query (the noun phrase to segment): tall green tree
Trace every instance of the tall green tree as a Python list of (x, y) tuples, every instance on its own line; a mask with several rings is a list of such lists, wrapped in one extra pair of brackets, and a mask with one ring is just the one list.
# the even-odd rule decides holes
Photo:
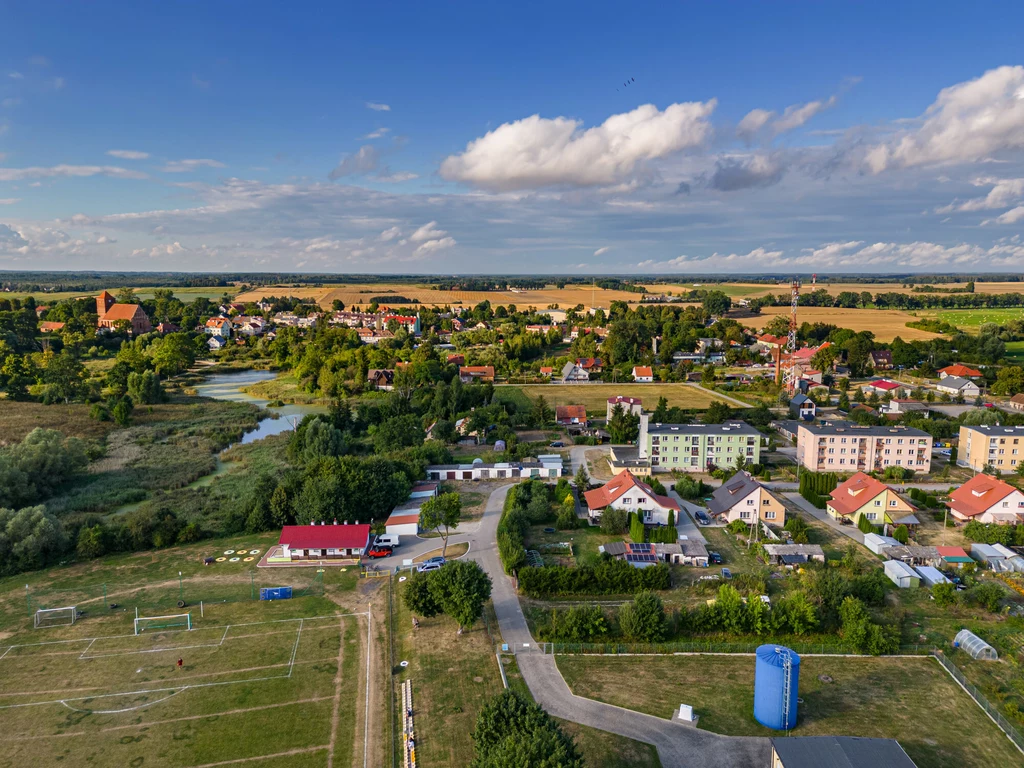
[(419, 526), (424, 529), (436, 531), (443, 539), (442, 557), (446, 552), (447, 545), (451, 530), (458, 527), (461, 517), (461, 496), (456, 492), (448, 492), (426, 500), (420, 510)]
[(85, 366), (66, 348), (49, 359), (43, 372), (43, 380), (48, 386), (48, 394), (55, 400), (63, 400), (66, 404), (81, 397), (84, 392), (86, 375)]

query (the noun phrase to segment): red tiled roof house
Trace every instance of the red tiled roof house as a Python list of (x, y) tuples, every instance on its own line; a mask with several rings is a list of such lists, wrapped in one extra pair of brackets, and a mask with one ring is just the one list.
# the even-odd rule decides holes
[(585, 405), (568, 405), (566, 406), (556, 406), (556, 423), (563, 426), (570, 425), (577, 425), (586, 426), (588, 422)]
[(984, 524), (1009, 524), (1024, 523), (1024, 495), (1021, 491), (997, 478), (984, 474), (978, 474), (951, 494), (947, 504), (954, 519), (961, 522), (975, 520)]
[(584, 497), (592, 520), (598, 520), (603, 510), (610, 507), (639, 513), (641, 519), (646, 525), (667, 525), (670, 510), (677, 519), (680, 508), (679, 504), (671, 498), (655, 494), (651, 487), (640, 481), (629, 470), (624, 470), (603, 486), (585, 493)]

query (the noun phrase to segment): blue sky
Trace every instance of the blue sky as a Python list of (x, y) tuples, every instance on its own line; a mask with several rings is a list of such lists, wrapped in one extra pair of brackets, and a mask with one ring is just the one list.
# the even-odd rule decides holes
[(374, 4), (338, 8), (283, 3), (0, 3), (0, 268), (447, 273), (644, 273), (1017, 270), (1024, 260), (1024, 6), (1003, 3), (456, 4)]

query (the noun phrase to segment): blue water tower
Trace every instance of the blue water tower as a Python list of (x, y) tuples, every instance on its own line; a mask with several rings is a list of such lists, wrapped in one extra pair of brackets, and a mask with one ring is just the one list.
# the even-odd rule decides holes
[(777, 730), (790, 730), (795, 726), (797, 718), (797, 707), (800, 658), (795, 652), (782, 646), (772, 645), (762, 645), (757, 648), (756, 656), (754, 703), (754, 716), (757, 721), (766, 727)]

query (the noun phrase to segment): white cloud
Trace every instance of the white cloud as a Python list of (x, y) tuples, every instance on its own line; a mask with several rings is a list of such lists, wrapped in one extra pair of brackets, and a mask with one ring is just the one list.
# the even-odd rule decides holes
[(982, 222), (982, 225), (1003, 224), (1015, 224), (1020, 222), (1024, 222), (1024, 204), (1008, 211), (993, 219), (989, 219)]
[(1024, 178), (1018, 179), (1001, 179), (989, 177), (975, 179), (972, 183), (976, 186), (986, 186), (993, 185), (990, 191), (985, 197), (973, 198), (962, 202), (956, 201), (948, 205), (936, 208), (935, 213), (949, 213), (955, 211), (977, 211), (989, 209), (996, 209), (1008, 207), (1024, 197)]
[(8, 74), (8, 78), (19, 80), (23, 79), (25, 77), (21, 72), (13, 71)]
[(364, 139), (376, 139), (385, 137), (390, 131), (390, 128), (385, 127), (381, 127), (374, 130), (362, 137)]
[(981, 77), (943, 89), (935, 101), (926, 111), (917, 127), (900, 132), (890, 140), (870, 147), (865, 154), (864, 163), (871, 172), (876, 173), (895, 168), (907, 168), (916, 166), (980, 161), (1004, 150), (1024, 148), (1024, 65), (1001, 67), (987, 71)]
[(193, 171), (204, 167), (215, 168), (223, 168), (227, 166), (219, 161), (211, 159), (182, 159), (184, 160), (168, 161), (160, 170), (167, 173), (181, 173)]
[(737, 125), (736, 134), (742, 137), (750, 137), (759, 132), (769, 121), (775, 114), (773, 111), (756, 108), (745, 115)]
[(427, 255), (434, 252), (452, 247), (457, 244), (454, 238), (450, 237), (443, 237), (443, 238), (427, 240), (419, 245), (416, 249), (414, 253), (418, 255)]
[(397, 226), (393, 226), (379, 234), (379, 240), (383, 242), (388, 242), (396, 238), (401, 236), (401, 229)]
[(334, 180), (351, 175), (365, 174), (376, 170), (379, 164), (380, 154), (372, 145), (364, 145), (357, 152), (343, 156), (338, 165), (328, 174), (328, 178)]
[(779, 155), (756, 154), (749, 157), (724, 157), (716, 162), (716, 168), (708, 182), (709, 188), (729, 192), (744, 189), (770, 186), (780, 181), (786, 170), (786, 166)]
[(410, 172), (391, 172), (389, 168), (385, 167), (381, 172), (374, 177), (374, 180), (381, 182), (395, 183), (413, 180), (419, 178), (418, 174)]
[(390, 111), (391, 107), (387, 104), (375, 102), (366, 102), (366, 108), (376, 111)]
[(21, 198), (0, 198), (0, 205), (12, 205), (20, 202)]
[(419, 227), (409, 238), (412, 242), (420, 242), (443, 237), (448, 234), (445, 230), (438, 229), (436, 221), (431, 221)]
[(134, 257), (142, 256), (154, 258), (177, 255), (189, 250), (178, 241), (168, 244), (162, 244), (146, 248), (136, 249), (132, 251), (131, 256)]
[(19, 105), (23, 102), (20, 98), (16, 97), (9, 97), (0, 101), (0, 106), (7, 108), (11, 108)]
[(145, 173), (113, 166), (89, 166), (59, 165), (51, 167), (0, 168), (0, 181), (20, 181), (30, 178), (55, 177), (87, 177), (101, 175), (117, 178), (130, 179), (143, 179), (148, 178)]
[(803, 125), (813, 117), (823, 111), (834, 106), (837, 102), (837, 98), (834, 94), (830, 99), (814, 101), (801, 105), (794, 105), (787, 107), (781, 116), (772, 123), (772, 131), (776, 135), (792, 130)]
[(11, 251), (28, 246), (28, 242), (19, 231), (9, 225), (0, 223), (0, 252)]
[(581, 131), (581, 121), (563, 117), (548, 119), (536, 115), (503, 125), (468, 144), (464, 153), (447, 157), (440, 166), (440, 174), (445, 179), (464, 182), (490, 190), (512, 190), (554, 186), (607, 186), (632, 179), (644, 163), (703, 145), (713, 133), (709, 118), (717, 104), (714, 99), (703, 103), (697, 102), (673, 104), (661, 112), (652, 104), (643, 105), (630, 112), (612, 115), (601, 125)]
[(61, 77), (56, 77), (53, 81), (53, 87), (57, 90), (61, 90), (65, 87), (66, 83), (65, 78)]
[(106, 154), (120, 159), (133, 160), (144, 160), (149, 158), (150, 154), (146, 152), (131, 150), (108, 150)]
[(594, 251), (593, 256), (596, 257), (603, 255), (611, 250), (611, 246), (605, 246), (598, 249)]

